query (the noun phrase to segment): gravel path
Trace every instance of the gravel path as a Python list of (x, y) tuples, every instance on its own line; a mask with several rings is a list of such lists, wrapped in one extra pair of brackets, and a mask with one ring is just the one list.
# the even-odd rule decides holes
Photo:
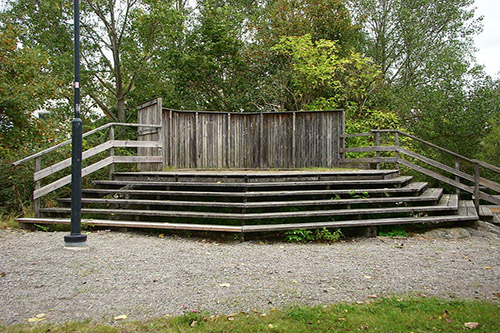
[(322, 304), (344, 301), (365, 301), (371, 297), (395, 294), (421, 294), (448, 297), (476, 298), (494, 300), (500, 291), (500, 237), (481, 231), (472, 237), (451, 240), (415, 238), (401, 239), (378, 238), (349, 240), (333, 244), (302, 244), (245, 242), (217, 243), (202, 240), (152, 236), (135, 233), (101, 232), (89, 234), (89, 250), (76, 252), (63, 249), (63, 233), (28, 232), (17, 230), (0, 230), (0, 322), (7, 325), (25, 322), (29, 318), (45, 312), (47, 321), (56, 322), (91, 319), (109, 322), (114, 316), (126, 314), (130, 320), (179, 314), (188, 309), (206, 310), (212, 313), (235, 313), (254, 309), (263, 310), (293, 303)]

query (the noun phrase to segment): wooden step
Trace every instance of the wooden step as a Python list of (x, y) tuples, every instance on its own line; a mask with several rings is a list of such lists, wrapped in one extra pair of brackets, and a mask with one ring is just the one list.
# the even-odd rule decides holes
[(494, 217), (494, 214), (488, 206), (484, 205), (480, 205), (479, 210), (479, 216), (481, 220), (490, 222), (493, 221)]
[[(279, 231), (283, 230), (306, 229), (312, 229), (325, 227), (330, 228), (335, 228), (365, 226), (393, 225), (398, 224), (433, 224), (453, 222), (461, 222), (478, 221), (478, 216), (471, 201), (461, 201), (459, 206), (458, 215), (419, 217), (407, 217), (375, 219), (336, 221), (331, 221), (307, 223), (256, 225), (233, 226), (210, 224), (200, 224), (157, 222), (121, 221), (113, 220), (89, 219), (82, 219), (82, 222), (90, 225), (112, 227), (172, 229), (209, 231), (246, 232)], [(70, 218), (20, 218), (16, 220), (21, 223), (54, 224), (70, 224)]]
[[(96, 198), (82, 198), (82, 204), (102, 204), (125, 205), (169, 206), (188, 207), (207, 207), (245, 209), (291, 207), (305, 207), (342, 205), (398, 203), (437, 202), (441, 197), (443, 190), (440, 188), (428, 188), (420, 196), (402, 197), (358, 198), (349, 199), (309, 200), (283, 201), (247, 202), (221, 202), (199, 201), (154, 200), (132, 199)], [(57, 201), (64, 203), (71, 203), (71, 198), (62, 198)]]
[(472, 201), (461, 201), (458, 215), (435, 216), (419, 217), (403, 217), (395, 218), (373, 219), (339, 221), (314, 222), (310, 223), (280, 224), (256, 225), (247, 225), (243, 226), (243, 232), (254, 232), (277, 231), (301, 229), (313, 229), (325, 227), (330, 228), (355, 227), (362, 226), (400, 225), (405, 224), (433, 224), (455, 222), (468, 222), (477, 221), (478, 217), (474, 210), (470, 211), (470, 204), (473, 207)]
[(418, 195), (427, 188), (427, 183), (423, 182), (413, 182), (403, 187), (392, 188), (360, 189), (355, 189), (351, 190), (347, 189), (321, 190), (276, 191), (259, 191), (237, 192), (223, 192), (201, 191), (178, 191), (148, 190), (114, 189), (83, 189), (82, 194), (91, 194), (108, 195), (112, 194), (129, 195), (158, 196), (182, 196), (197, 197), (240, 198), (278, 197), (316, 196), (354, 195), (362, 195), (367, 192), (369, 195), (376, 194), (399, 194)]
[(181, 182), (159, 181), (135, 181), (113, 180), (97, 180), (92, 182), (96, 185), (105, 186), (116, 186), (114, 187), (126, 186), (135, 188), (142, 187), (156, 187), (160, 186), (171, 187), (194, 188), (196, 189), (203, 188), (217, 189), (218, 188), (235, 188), (244, 189), (267, 188), (290, 187), (296, 188), (299, 187), (315, 187), (319, 186), (324, 187), (330, 186), (335, 187), (347, 187), (352, 188), (355, 186), (367, 186), (380, 187), (392, 185), (399, 186), (409, 183), (414, 178), (411, 176), (400, 176), (388, 179), (370, 180), (348, 180), (326, 181), (322, 180), (310, 181), (301, 181), (250, 183), (222, 182), (209, 183), (205, 182)]
[(205, 170), (185, 170), (167, 171), (145, 172), (117, 172), (113, 174), (113, 178), (125, 180), (152, 179), (156, 180), (171, 179), (186, 181), (200, 181), (204, 179), (211, 181), (217, 180), (234, 181), (257, 182), (264, 180), (268, 182), (275, 181), (282, 181), (282, 179), (311, 179), (322, 180), (345, 179), (386, 179), (395, 177), (399, 175), (399, 171), (394, 169), (387, 170), (316, 170), (307, 171), (303, 170), (213, 170), (209, 171)]
[[(457, 195), (443, 195), (438, 205), (426, 206), (404, 207), (374, 208), (356, 208), (348, 209), (326, 210), (261, 213), (249, 213), (245, 214), (235, 213), (204, 212), (184, 211), (145, 210), (127, 209), (111, 209), (89, 208), (82, 208), (82, 213), (87, 214), (105, 214), (124, 215), (147, 216), (155, 216), (181, 218), (225, 219), (245, 220), (266, 219), (301, 218), (313, 217), (330, 216), (363, 215), (382, 214), (394, 214), (420, 212), (437, 212), (458, 211), (458, 199)], [(46, 214), (59, 213), (63, 213), (67, 214), (71, 212), (71, 208), (43, 208), (39, 211)]]

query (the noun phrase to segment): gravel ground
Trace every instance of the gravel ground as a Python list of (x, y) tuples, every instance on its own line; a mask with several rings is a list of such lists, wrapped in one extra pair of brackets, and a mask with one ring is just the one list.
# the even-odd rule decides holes
[(47, 321), (60, 322), (89, 319), (110, 322), (114, 316), (125, 314), (131, 320), (180, 314), (190, 309), (205, 310), (216, 314), (268, 309), (294, 303), (321, 304), (345, 301), (365, 301), (381, 296), (409, 294), (496, 300), (500, 292), (500, 237), (481, 230), (470, 237), (459, 239), (434, 239), (422, 238), (392, 239), (388, 238), (352, 239), (332, 244), (303, 244), (244, 242), (217, 243), (212, 240), (188, 239), (168, 236), (164, 238), (138, 233), (98, 232), (89, 235), (87, 251), (70, 251), (63, 248), (63, 232), (29, 232), (18, 230), (0, 230), (0, 323), (7, 325), (24, 322), (38, 314), (45, 313)]

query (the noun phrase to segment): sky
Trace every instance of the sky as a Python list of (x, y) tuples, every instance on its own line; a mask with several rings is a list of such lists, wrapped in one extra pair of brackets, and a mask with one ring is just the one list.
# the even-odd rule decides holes
[(483, 32), (475, 38), (475, 45), (479, 50), (476, 54), (476, 56), (478, 63), (485, 66), (485, 71), (491, 76), (495, 78), (500, 78), (500, 0), (476, 0), (475, 5), (477, 8), (475, 13), (479, 16), (484, 16), (483, 21)]

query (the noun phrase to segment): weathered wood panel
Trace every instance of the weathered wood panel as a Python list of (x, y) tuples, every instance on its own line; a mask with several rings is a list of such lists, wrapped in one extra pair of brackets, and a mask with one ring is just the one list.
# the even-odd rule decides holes
[[(147, 128), (144, 132), (140, 127), (138, 131), (139, 140), (152, 141), (161, 139), (163, 143), (163, 166), (181, 168), (292, 168), (315, 167), (335, 167), (339, 165), (341, 142), (340, 141), (343, 134), (344, 114), (342, 110), (326, 111), (312, 111), (245, 113), (210, 112), (206, 111), (181, 111), (161, 108), (161, 98), (139, 105), (138, 124), (161, 124), (163, 128), (156, 133)], [(138, 148), (138, 156), (160, 156), (162, 152), (154, 148)], [(143, 165), (140, 170), (155, 170), (158, 166), (152, 163)]]
[[(156, 99), (146, 102), (138, 106), (138, 124), (158, 125), (162, 125), (162, 98), (156, 98)], [(137, 141), (159, 141), (164, 142), (163, 137), (163, 128), (138, 127), (137, 132)], [(163, 154), (161, 148), (155, 148), (137, 147), (137, 156), (162, 156)], [(137, 166), (140, 171), (152, 171), (161, 170), (163, 164), (159, 163), (142, 163)]]

